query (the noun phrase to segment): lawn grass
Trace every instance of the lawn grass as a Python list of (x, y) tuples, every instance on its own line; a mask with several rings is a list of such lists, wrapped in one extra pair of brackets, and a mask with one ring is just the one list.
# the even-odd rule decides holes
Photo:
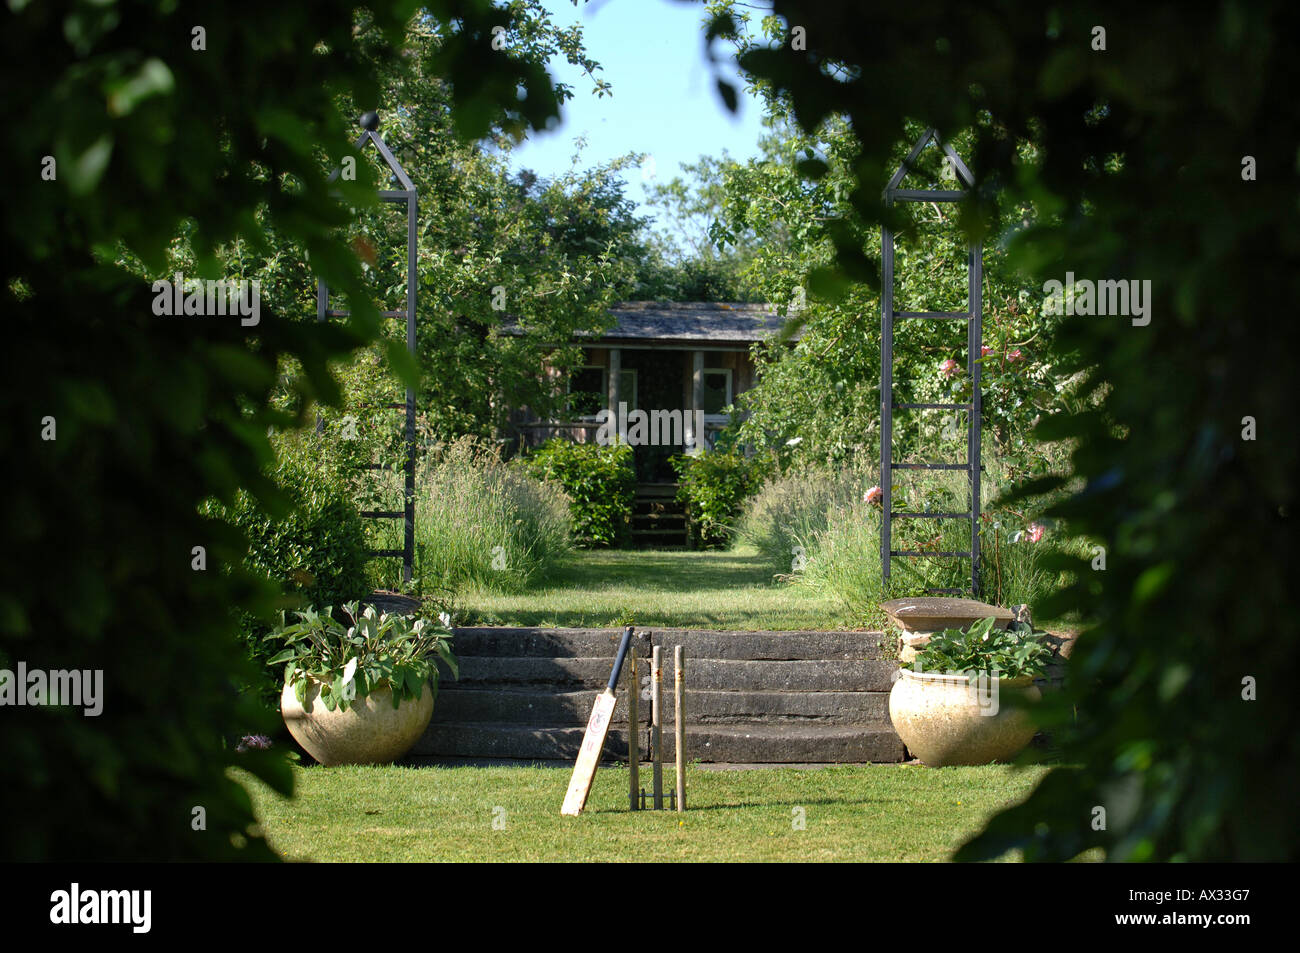
[[(917, 765), (851, 765), (815, 769), (710, 770), (688, 767), (688, 812), (628, 812), (626, 767), (601, 768), (584, 814), (576, 819), (558, 814), (571, 773), (567, 767), (295, 767), (298, 797), (287, 801), (247, 775), (242, 775), (271, 846), (292, 861), (943, 861), (996, 810), (1024, 798), (1046, 769), (997, 766), (933, 769)], [(801, 808), (805, 829), (796, 827)]]
[(552, 580), (524, 594), (501, 594), (478, 588), (459, 592), (456, 602), (480, 624), (574, 627), (615, 627), (625, 625), (750, 630), (857, 628), (833, 597), (774, 581), (769, 563), (752, 548), (734, 551), (628, 550), (586, 550), (569, 559)]

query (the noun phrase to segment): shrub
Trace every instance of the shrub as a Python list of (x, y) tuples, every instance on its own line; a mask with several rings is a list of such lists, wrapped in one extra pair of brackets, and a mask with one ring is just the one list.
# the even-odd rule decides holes
[(525, 464), (534, 476), (558, 482), (569, 496), (574, 538), (583, 546), (615, 546), (629, 540), (636, 484), (632, 447), (625, 444), (608, 445), (581, 444), (555, 439), (544, 444), (528, 457)]
[[(201, 509), (204, 515), (220, 519), (238, 528), (249, 544), (242, 562), (244, 569), (275, 584), (290, 605), (338, 604), (364, 596), (369, 590), (366, 578), (367, 547), (361, 518), (345, 486), (330, 466), (320, 463), (313, 451), (315, 435), (297, 435), (275, 441), (280, 458), (267, 475), (293, 504), (291, 509), (275, 512), (244, 491), (239, 491), (229, 508), (208, 500)], [(279, 696), (279, 671), (270, 661), (272, 652), (263, 640), (273, 621), (242, 612), (237, 617), (238, 630), (250, 658), (263, 675), (252, 688), (267, 707), (275, 709)]]
[(671, 462), (679, 478), (678, 501), (685, 504), (689, 530), (693, 542), (698, 545), (718, 546), (727, 540), (746, 500), (757, 491), (764, 477), (765, 465), (759, 458), (748, 457), (738, 450), (730, 449), (674, 456)]
[(245, 565), (279, 584), (287, 594), (300, 595), (302, 603), (337, 604), (363, 596), (367, 590), (365, 568), (368, 556), (362, 519), (345, 483), (331, 468), (317, 463), (311, 456), (312, 436), (280, 443), (280, 459), (269, 475), (294, 502), (294, 508), (284, 514), (275, 514), (241, 491), (227, 517), (243, 529), (250, 542)]
[[(416, 484), (416, 574), (422, 587), (433, 586), (454, 591), (471, 584), (499, 591), (519, 591), (547, 575), (571, 551), (569, 501), (558, 483), (539, 479), (502, 460), (497, 448), (474, 437), (464, 437), (428, 452), (418, 466)], [(400, 549), (402, 525), (395, 520), (382, 528), (381, 545)], [(393, 495), (400, 495), (401, 474), (390, 474)]]

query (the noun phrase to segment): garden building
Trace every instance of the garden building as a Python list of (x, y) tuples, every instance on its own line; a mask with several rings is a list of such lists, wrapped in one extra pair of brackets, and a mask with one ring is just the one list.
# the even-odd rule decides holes
[(676, 484), (670, 458), (699, 444), (709, 448), (730, 419), (729, 410), (737, 396), (754, 385), (756, 370), (750, 351), (752, 344), (779, 334), (784, 321), (770, 306), (753, 304), (625, 302), (610, 309), (616, 323), (602, 334), (582, 336), (583, 363), (570, 375), (567, 419), (540, 420), (528, 407), (512, 410), (507, 438), (515, 444), (533, 448), (555, 437), (582, 442), (603, 442), (618, 433), (634, 448), (638, 485), (636, 536), (641, 543), (675, 544), (685, 531), (671, 518)]

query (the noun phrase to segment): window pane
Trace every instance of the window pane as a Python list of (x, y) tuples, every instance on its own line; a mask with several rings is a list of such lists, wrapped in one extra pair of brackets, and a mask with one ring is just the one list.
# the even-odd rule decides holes
[(598, 367), (588, 367), (575, 370), (570, 381), (570, 412), (575, 416), (594, 416), (605, 404), (606, 399), (605, 388), (605, 369)]
[(715, 371), (705, 370), (703, 377), (703, 389), (702, 406), (705, 414), (719, 414), (730, 403), (729, 384), (729, 374), (725, 371)]
[(620, 370), (619, 384), (620, 388), (620, 401), (626, 403), (630, 409), (639, 408), (637, 390), (637, 375), (635, 369)]

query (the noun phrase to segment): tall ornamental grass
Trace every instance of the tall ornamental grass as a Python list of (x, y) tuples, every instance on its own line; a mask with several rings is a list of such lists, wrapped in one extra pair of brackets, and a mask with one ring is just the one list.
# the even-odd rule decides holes
[[(968, 588), (970, 560), (923, 556), (894, 558), (888, 589), (882, 582), (880, 557), (881, 507), (874, 473), (863, 468), (832, 470), (809, 468), (770, 479), (748, 504), (738, 524), (737, 536), (769, 559), (778, 577), (835, 597), (861, 624), (875, 626), (885, 621), (878, 604), (891, 598), (924, 594), (928, 588)], [(1006, 507), (990, 506), (1006, 489), (999, 464), (990, 458), (982, 487), (981, 554), (981, 598), (997, 605), (1034, 604), (1070, 579), (1057, 565), (1061, 553), (1092, 557), (1092, 548), (1084, 542), (1061, 543), (1064, 535), (1056, 525)], [(969, 490), (965, 474), (949, 471), (908, 471), (893, 487), (894, 511), (963, 512), (969, 507)], [(965, 519), (895, 520), (892, 549), (928, 552), (970, 551), (970, 523)]]
[(745, 505), (735, 527), (736, 541), (753, 547), (769, 560), (775, 573), (799, 572), (800, 564), (814, 545), (818, 534), (827, 529), (836, 509), (860, 498), (872, 484), (873, 477), (864, 470), (810, 467), (769, 478)]
[[(470, 436), (430, 450), (418, 465), (416, 485), (416, 574), (425, 589), (438, 587), (455, 591), (474, 586), (502, 592), (518, 592), (546, 578), (572, 550), (569, 499), (558, 483), (537, 479), (520, 467), (503, 461), (496, 447)], [(395, 520), (382, 533), (385, 547), (401, 548), (401, 523)]]

